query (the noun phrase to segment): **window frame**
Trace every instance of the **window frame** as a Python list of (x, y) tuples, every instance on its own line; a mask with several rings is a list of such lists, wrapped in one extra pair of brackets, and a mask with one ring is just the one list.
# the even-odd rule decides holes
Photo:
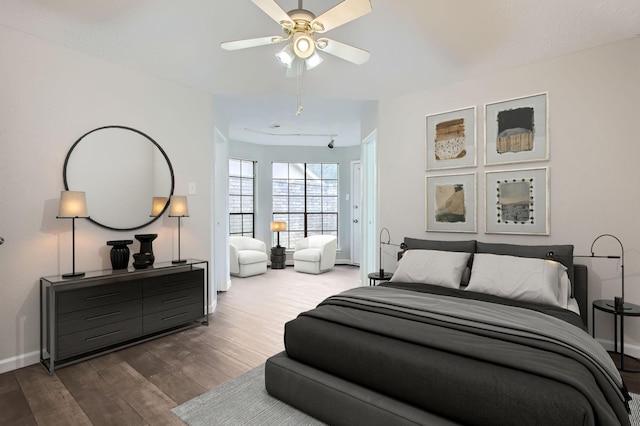
[[(229, 217), (229, 235), (248, 236), (255, 237), (256, 186), (256, 177), (257, 161), (251, 160), (246, 160), (238, 158), (228, 158), (228, 176), (229, 180), (228, 189)], [(239, 193), (232, 193), (232, 187), (231, 180), (236, 178), (240, 180)], [(239, 197), (239, 207), (240, 211), (236, 212), (232, 212), (232, 197)], [(233, 218), (240, 216), (240, 232), (233, 232), (232, 229), (234, 222)], [(247, 179), (251, 181), (251, 195), (244, 194), (244, 183)], [(240, 174), (232, 174), (232, 169), (231, 162), (239, 162)], [(243, 199), (251, 197), (251, 212), (244, 212), (245, 206), (249, 204)], [(244, 175), (245, 165), (251, 163), (251, 176)], [(250, 230), (245, 230), (245, 217), (250, 216)]]
[[(339, 163), (321, 162), (317, 163), (297, 162), (272, 162), (272, 221), (283, 221), (287, 223), (287, 230), (280, 232), (280, 244), (288, 249), (293, 249), (297, 240), (312, 235), (333, 235), (338, 237), (339, 229)], [(276, 167), (284, 168), (285, 164), (287, 177), (281, 177), (283, 169), (276, 171)], [(279, 181), (287, 181), (281, 184), (284, 189), (278, 190), (276, 185)], [(293, 176), (292, 172), (297, 166), (299, 170), (299, 176)], [(286, 201), (277, 206), (278, 200), (286, 197)], [(272, 243), (276, 241), (276, 234), (272, 233)], [(320, 216), (313, 224), (313, 216)], [(282, 205), (286, 205), (286, 210), (282, 210)], [(319, 185), (312, 186), (315, 183)]]

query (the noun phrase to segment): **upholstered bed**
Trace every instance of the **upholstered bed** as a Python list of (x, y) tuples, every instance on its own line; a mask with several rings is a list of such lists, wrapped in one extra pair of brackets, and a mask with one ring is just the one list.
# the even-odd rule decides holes
[(573, 264), (573, 246), (525, 246), (480, 243), (476, 241), (444, 242), (404, 238), (408, 248), (399, 262), (391, 282), (372, 287), (358, 287), (328, 298), (314, 309), (302, 314), (285, 325), (285, 351), (270, 358), (265, 367), (265, 385), (270, 394), (324, 422), (335, 425), (445, 424), (510, 425), (606, 425), (629, 424), (627, 391), (619, 374), (605, 350), (586, 332), (587, 296), (587, 267)]

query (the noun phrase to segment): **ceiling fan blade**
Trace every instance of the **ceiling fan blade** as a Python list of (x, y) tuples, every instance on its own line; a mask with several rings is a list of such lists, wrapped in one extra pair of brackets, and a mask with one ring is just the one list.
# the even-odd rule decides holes
[(370, 0), (345, 0), (340, 3), (318, 17), (311, 22), (311, 28), (313, 28), (315, 32), (323, 33), (356, 19), (372, 11), (371, 3)]
[(284, 38), (280, 36), (268, 36), (256, 38), (239, 40), (235, 41), (230, 41), (221, 43), (221, 48), (228, 50), (238, 50), (248, 48), (261, 46), (278, 43), (284, 40)]
[(370, 57), (370, 53), (362, 49), (326, 38), (319, 38), (316, 43), (316, 47), (320, 50), (338, 57), (358, 65), (360, 65), (368, 61)]
[(293, 28), (294, 25), (289, 15), (273, 0), (252, 0), (254, 4), (255, 4), (274, 20), (284, 27), (288, 27)]

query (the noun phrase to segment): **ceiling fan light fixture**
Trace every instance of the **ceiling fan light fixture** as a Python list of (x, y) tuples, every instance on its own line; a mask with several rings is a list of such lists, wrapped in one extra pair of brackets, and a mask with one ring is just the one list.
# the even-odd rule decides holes
[(315, 49), (315, 45), (313, 40), (308, 34), (302, 33), (297, 33), (294, 37), (293, 48), (296, 55), (301, 58), (305, 59), (310, 57), (314, 53)]
[(288, 68), (291, 68), (293, 63), (296, 58), (296, 55), (293, 48), (291, 44), (287, 44), (278, 52), (275, 55), (280, 61), (283, 64)]
[(314, 51), (312, 55), (309, 58), (305, 59), (306, 67), (307, 70), (310, 70), (316, 67), (322, 63), (323, 59), (318, 53)]

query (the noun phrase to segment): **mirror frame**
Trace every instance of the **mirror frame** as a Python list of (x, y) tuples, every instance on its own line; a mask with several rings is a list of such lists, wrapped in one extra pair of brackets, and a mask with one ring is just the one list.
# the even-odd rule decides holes
[[(70, 158), (75, 148), (84, 138), (93, 133), (105, 129), (113, 129), (113, 128), (126, 130), (134, 132), (142, 136), (152, 143), (160, 151), (167, 163), (170, 175), (171, 183), (170, 193), (168, 199), (174, 194), (175, 178), (172, 165), (166, 153), (156, 141), (148, 135), (143, 132), (131, 127), (119, 125), (109, 125), (105, 126), (99, 127), (85, 133), (72, 145), (67, 154), (64, 162), (63, 171), (63, 180), (65, 190), (70, 190), (67, 179), (67, 170)], [(154, 222), (162, 216), (169, 206), (168, 200), (165, 206), (161, 213), (157, 216), (150, 216), (150, 219), (138, 226), (124, 228), (120, 228), (103, 224), (90, 217), (88, 219), (97, 225), (111, 230), (124, 231), (136, 230), (149, 225)]]

